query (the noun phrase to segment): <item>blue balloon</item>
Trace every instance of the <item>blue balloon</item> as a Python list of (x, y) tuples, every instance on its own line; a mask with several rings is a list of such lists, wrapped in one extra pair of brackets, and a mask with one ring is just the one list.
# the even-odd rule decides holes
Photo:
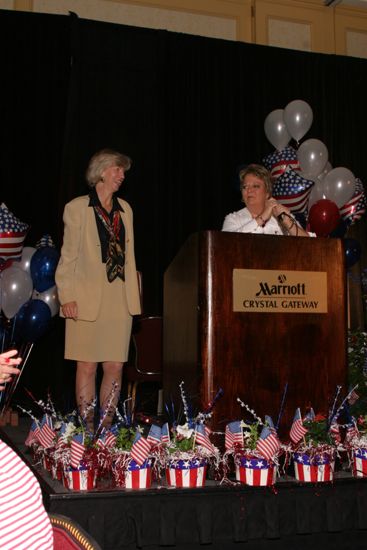
[(19, 310), (15, 318), (15, 341), (18, 343), (29, 342), (33, 343), (37, 340), (44, 334), (48, 327), (51, 319), (51, 311), (48, 305), (43, 300), (33, 299), (24, 304)]
[(346, 263), (346, 267), (349, 268), (359, 261), (361, 254), (361, 248), (360, 244), (356, 239), (350, 238), (345, 238), (343, 241), (344, 246)]
[(329, 234), (329, 237), (338, 238), (343, 238), (345, 235), (350, 225), (350, 222), (346, 220), (341, 219), (339, 222), (338, 226)]
[(53, 247), (47, 247), (47, 246), (38, 249), (32, 256), (30, 266), (30, 271), (34, 287), (39, 292), (43, 292), (55, 285), (55, 273), (59, 258), (59, 252)]

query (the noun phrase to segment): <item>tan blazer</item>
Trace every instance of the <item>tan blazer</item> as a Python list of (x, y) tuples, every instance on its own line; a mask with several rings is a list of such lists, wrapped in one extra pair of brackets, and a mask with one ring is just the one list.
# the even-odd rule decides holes
[[(78, 319), (89, 321), (96, 320), (101, 301), (103, 277), (106, 277), (106, 266), (101, 261), (101, 246), (93, 207), (89, 207), (89, 195), (78, 197), (66, 204), (63, 217), (64, 223), (64, 236), (60, 259), (56, 270), (55, 277), (59, 298), (61, 305), (76, 300), (78, 307)], [(125, 282), (128, 308), (131, 315), (141, 314), (139, 290), (134, 251), (133, 216), (132, 209), (126, 201), (118, 199), (123, 211), (121, 215), (125, 228)]]

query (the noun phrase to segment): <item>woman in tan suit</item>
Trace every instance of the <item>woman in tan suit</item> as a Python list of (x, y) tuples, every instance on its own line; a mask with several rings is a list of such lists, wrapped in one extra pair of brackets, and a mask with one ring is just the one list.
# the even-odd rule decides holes
[[(133, 215), (129, 204), (115, 196), (125, 178), (125, 172), (131, 167), (131, 160), (126, 156), (113, 150), (105, 149), (96, 153), (90, 160), (86, 174), (87, 183), (91, 188), (90, 194), (79, 197), (66, 204), (64, 211), (64, 237), (60, 260), (55, 275), (61, 307), (61, 315), (66, 318), (65, 349), (65, 358), (75, 360), (77, 364), (76, 377), (76, 398), (81, 416), (85, 419), (88, 429), (93, 431), (94, 412), (89, 406), (96, 395), (95, 380), (98, 363), (102, 363), (103, 373), (99, 397), (102, 414), (106, 415), (104, 426), (111, 424), (121, 387), (123, 363), (127, 360), (133, 315), (140, 314), (140, 299), (134, 252)], [(106, 412), (107, 405), (115, 388), (111, 406)]]

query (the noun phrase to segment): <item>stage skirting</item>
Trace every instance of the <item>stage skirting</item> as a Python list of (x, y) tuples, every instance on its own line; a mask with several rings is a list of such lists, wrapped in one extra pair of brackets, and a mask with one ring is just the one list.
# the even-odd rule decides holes
[[(156, 486), (150, 490), (103, 489), (81, 492), (67, 490), (59, 482), (52, 480), (48, 473), (40, 467), (32, 467), (42, 486), (46, 509), (50, 512), (61, 514), (74, 519), (97, 540), (104, 550), (155, 549), (169, 547), (179, 550), (206, 548), (213, 550), (232, 548), (252, 550), (272, 549), (301, 550), (317, 550), (327, 544), (338, 550), (367, 548), (367, 484), (365, 479), (357, 480), (345, 472), (331, 484), (299, 484), (291, 478), (284, 478), (272, 488), (261, 488), (234, 485), (224, 486), (210, 480), (205, 488), (181, 489)], [(1, 432), (0, 436), (14, 447), (30, 465), (31, 461), (23, 445), (10, 438), (8, 433)]]

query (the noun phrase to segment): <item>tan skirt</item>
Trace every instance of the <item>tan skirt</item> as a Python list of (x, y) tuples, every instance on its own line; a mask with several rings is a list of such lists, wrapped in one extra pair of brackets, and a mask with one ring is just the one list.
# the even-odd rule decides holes
[(106, 277), (104, 283), (100, 310), (96, 321), (89, 321), (66, 319), (65, 338), (65, 358), (77, 361), (98, 362), (110, 361), (119, 362), (127, 362), (132, 322), (132, 317), (128, 311), (125, 287), (125, 283), (118, 278), (110, 284)]

